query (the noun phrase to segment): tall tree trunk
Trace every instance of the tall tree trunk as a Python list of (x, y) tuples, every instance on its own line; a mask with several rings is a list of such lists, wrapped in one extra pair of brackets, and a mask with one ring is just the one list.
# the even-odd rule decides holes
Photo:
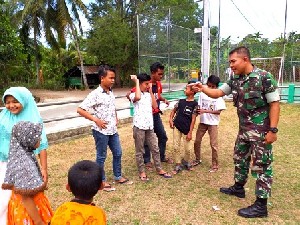
[(121, 71), (121, 66), (117, 65), (115, 67), (116, 72), (115, 79), (115, 84), (114, 86), (119, 88), (120, 86), (121, 88), (121, 73), (120, 75)]
[(83, 60), (80, 49), (79, 41), (77, 35), (76, 29), (73, 23), (71, 25), (71, 29), (75, 44), (78, 55), (80, 62), (81, 67), (82, 77), (84, 84), (85, 89), (89, 89), (89, 87), (87, 81), (86, 75), (84, 69)]
[(36, 73), (36, 85), (38, 86), (40, 85), (39, 72), (39, 47), (37, 41), (37, 33), (36, 29), (38, 28), (34, 27), (34, 41), (35, 53), (35, 57)]

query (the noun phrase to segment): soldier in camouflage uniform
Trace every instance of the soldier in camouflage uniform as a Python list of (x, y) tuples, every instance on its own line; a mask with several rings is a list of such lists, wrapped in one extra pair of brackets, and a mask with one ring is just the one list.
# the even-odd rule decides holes
[(229, 80), (218, 89), (210, 89), (199, 84), (198, 89), (211, 97), (216, 98), (232, 93), (234, 105), (237, 109), (237, 113), (239, 118), (239, 130), (235, 144), (234, 153), (235, 175), (234, 173), (235, 184), (227, 188), (220, 188), (220, 192), (231, 195), (234, 195), (240, 198), (245, 198), (245, 191), (244, 186), (247, 181), (250, 164), (252, 158), (251, 174), (256, 179), (256, 188), (255, 193), (257, 197), (255, 203), (248, 207), (238, 210), (238, 214), (243, 217), (265, 217), (268, 215), (267, 206), (267, 199), (271, 194), (271, 187), (273, 179), (272, 164), (273, 158), (272, 147), (272, 143), (277, 140), (277, 126), (279, 119), (279, 114), (280, 110), (279, 103), (280, 98), (278, 92), (276, 82), (271, 74), (263, 70), (257, 68), (250, 62), (250, 53), (247, 48), (242, 46), (232, 50), (229, 54), (229, 59), (230, 67), (235, 74)]

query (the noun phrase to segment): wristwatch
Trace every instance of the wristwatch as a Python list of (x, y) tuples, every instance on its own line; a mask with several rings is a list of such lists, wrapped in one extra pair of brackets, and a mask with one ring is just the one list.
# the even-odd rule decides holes
[(270, 131), (273, 133), (277, 133), (278, 132), (278, 128), (274, 127), (270, 127), (269, 130)]

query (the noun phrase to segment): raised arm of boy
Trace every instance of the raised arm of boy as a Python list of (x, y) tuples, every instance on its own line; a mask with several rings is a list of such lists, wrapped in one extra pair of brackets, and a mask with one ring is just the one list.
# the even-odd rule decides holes
[(133, 102), (139, 101), (141, 98), (141, 92), (140, 88), (139, 84), (140, 86), (139, 79), (138, 80), (137, 75), (130, 75), (131, 79), (132, 80), (134, 81), (136, 85), (135, 86), (136, 90), (135, 91), (135, 96), (133, 100)]

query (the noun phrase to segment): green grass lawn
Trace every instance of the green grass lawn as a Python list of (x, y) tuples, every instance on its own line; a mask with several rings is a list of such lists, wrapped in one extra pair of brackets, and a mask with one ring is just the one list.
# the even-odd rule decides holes
[[(250, 205), (255, 199), (254, 191), (255, 181), (250, 175), (246, 188), (246, 199), (240, 199), (219, 193), (219, 187), (233, 185), (233, 163), (232, 156), (234, 143), (238, 127), (238, 122), (235, 108), (228, 101), (227, 108), (221, 115), (221, 122), (219, 128), (219, 154), (220, 168), (217, 173), (209, 173), (211, 158), (211, 153), (208, 136), (204, 138), (202, 148), (202, 164), (190, 172), (184, 171), (170, 179), (165, 179), (152, 172), (147, 172), (150, 179), (148, 183), (139, 181), (135, 160), (134, 145), (132, 135), (132, 129), (130, 124), (120, 125), (119, 130), (123, 151), (123, 158), (122, 162), (124, 175), (135, 183), (131, 185), (123, 185), (113, 184), (111, 157), (110, 150), (106, 163), (106, 172), (108, 180), (115, 186), (117, 190), (109, 193), (101, 191), (94, 197), (94, 202), (105, 210), (107, 214), (108, 224), (132, 224), (139, 225), (198, 224), (300, 224), (300, 159), (299, 154), (300, 138), (300, 104), (281, 104), (281, 114), (279, 126), (278, 140), (274, 145), (274, 181), (272, 195), (268, 203), (269, 217), (260, 219), (245, 219), (237, 216), (237, 209)], [(64, 202), (73, 198), (65, 189), (68, 168), (78, 160), (86, 159), (95, 160), (95, 145), (92, 135), (62, 143), (51, 145), (48, 151), (49, 187), (47, 194), (54, 209)], [(163, 119), (169, 139), (167, 146), (167, 155), (172, 157), (172, 131), (168, 125), (169, 112), (164, 112)], [(172, 165), (163, 163), (163, 168), (168, 171), (172, 170)], [(211, 208), (217, 206), (221, 209), (217, 212)]]

